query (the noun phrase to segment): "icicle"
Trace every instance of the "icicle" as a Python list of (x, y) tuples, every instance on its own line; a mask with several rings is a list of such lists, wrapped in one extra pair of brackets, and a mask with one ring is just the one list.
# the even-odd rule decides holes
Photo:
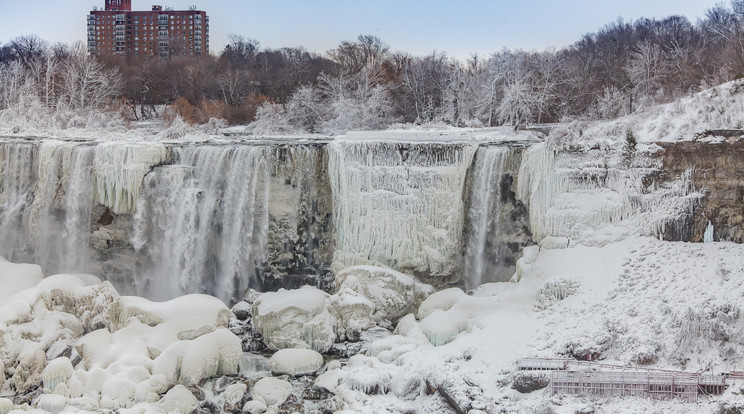
[(706, 243), (712, 243), (714, 240), (714, 227), (711, 222), (709, 220), (705, 230), (703, 238), (703, 242)]

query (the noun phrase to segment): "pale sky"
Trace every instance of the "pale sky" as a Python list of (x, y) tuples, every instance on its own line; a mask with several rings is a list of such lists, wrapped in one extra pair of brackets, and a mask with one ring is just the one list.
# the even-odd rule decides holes
[[(169, 0), (155, 1), (133, 0), (133, 10), (150, 10), (153, 3), (184, 10), (193, 5), (210, 15), (210, 51), (218, 54), (228, 42), (228, 35), (234, 33), (258, 40), (262, 48), (273, 48), (303, 46), (310, 51), (322, 53), (337, 46), (342, 40), (353, 40), (360, 34), (375, 34), (388, 44), (393, 51), (404, 51), (416, 55), (424, 55), (436, 50), (458, 58), (466, 58), (475, 53), (485, 57), (503, 48), (537, 50), (552, 46), (559, 48), (567, 46), (578, 40), (582, 34), (595, 31), (620, 17), (627, 20), (649, 17), (661, 18), (675, 14), (684, 15), (693, 23), (719, 0), (564, 0), (378, 0), (365, 2), (350, 0)], [(4, 43), (18, 35), (35, 34), (52, 43), (59, 41), (69, 43), (86, 38), (86, 16), (93, 6), (103, 7), (105, 0), (0, 0), (0, 42)]]

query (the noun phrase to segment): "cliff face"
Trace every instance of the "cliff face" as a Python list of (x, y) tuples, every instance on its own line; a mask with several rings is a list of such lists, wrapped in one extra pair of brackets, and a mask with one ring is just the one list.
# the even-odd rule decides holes
[(357, 140), (326, 142), (252, 142), (185, 144), (105, 143), (17, 140), (0, 142), (0, 254), (11, 260), (39, 263), (47, 274), (62, 272), (91, 272), (111, 280), (122, 292), (160, 299), (196, 292), (215, 294), (225, 300), (239, 297), (246, 287), (270, 290), (310, 284), (330, 289), (333, 272), (357, 264), (380, 264), (420, 277), (436, 285), (456, 284), (471, 289), (482, 283), (509, 280), (523, 247), (551, 236), (582, 244), (599, 246), (637, 234), (672, 240), (702, 241), (710, 220), (714, 240), (744, 242), (744, 142), (705, 143), (689, 142), (652, 145), (630, 157), (615, 148), (577, 148), (555, 151), (544, 144), (502, 143)]
[(694, 188), (705, 194), (694, 207), (686, 225), (675, 231), (671, 231), (665, 234), (665, 239), (701, 242), (709, 221), (713, 226), (713, 240), (718, 241), (732, 241), (741, 244), (744, 240), (744, 142), (736, 140), (719, 143), (687, 142), (675, 143), (658, 143), (665, 150), (661, 156), (663, 163), (662, 179), (679, 175), (688, 169), (693, 169), (692, 177)]

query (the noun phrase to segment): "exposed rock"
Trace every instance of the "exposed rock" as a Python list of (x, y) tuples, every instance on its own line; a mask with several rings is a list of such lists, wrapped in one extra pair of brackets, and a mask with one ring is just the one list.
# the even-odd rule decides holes
[(691, 215), (680, 219), (674, 226), (668, 226), (664, 235), (664, 240), (676, 240), (701, 242), (709, 220), (713, 227), (713, 240), (718, 241), (732, 241), (738, 243), (744, 242), (744, 165), (741, 160), (744, 159), (744, 142), (736, 140), (718, 143), (698, 142), (658, 143), (664, 150), (661, 156), (663, 163), (663, 172), (659, 173), (658, 179), (662, 180), (680, 175), (689, 169), (694, 169), (692, 177), (694, 188), (706, 190), (704, 196), (695, 207)]
[(541, 372), (516, 372), (514, 376), (512, 387), (514, 389), (521, 393), (528, 393), (545, 388), (550, 384), (550, 378), (548, 374)]

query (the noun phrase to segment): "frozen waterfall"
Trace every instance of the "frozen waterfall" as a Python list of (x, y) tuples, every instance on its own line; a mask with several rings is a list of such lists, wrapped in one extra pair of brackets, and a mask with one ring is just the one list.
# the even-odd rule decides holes
[(357, 264), (381, 264), (401, 271), (434, 279), (456, 280), (460, 271), (464, 212), (464, 189), (467, 173), (477, 146), (466, 142), (443, 143), (399, 142), (355, 140), (337, 140), (329, 144), (329, 172), (333, 195), (335, 237), (334, 270)]

